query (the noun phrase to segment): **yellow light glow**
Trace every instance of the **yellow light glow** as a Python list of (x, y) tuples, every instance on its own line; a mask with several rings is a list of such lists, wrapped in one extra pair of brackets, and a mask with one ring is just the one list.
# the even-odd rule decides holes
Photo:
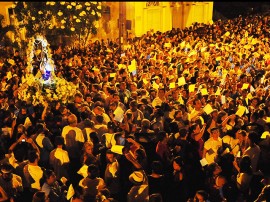
[(56, 14), (58, 14), (58, 16), (62, 16), (63, 14), (64, 13), (60, 11)]
[(35, 19), (35, 17), (30, 18), (34, 21)]
[(82, 21), (80, 19), (76, 19), (77, 24), (78, 23)]
[(60, 2), (61, 5), (64, 5), (66, 3), (64, 2)]
[(43, 12), (42, 11), (38, 11), (38, 14), (43, 14)]
[(75, 28), (73, 27), (71, 27), (71, 31), (75, 31)]

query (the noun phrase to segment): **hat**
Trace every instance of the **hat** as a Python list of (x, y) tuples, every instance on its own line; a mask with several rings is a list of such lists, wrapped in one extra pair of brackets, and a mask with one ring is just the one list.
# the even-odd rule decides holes
[(129, 177), (129, 179), (133, 184), (137, 184), (137, 185), (141, 184), (144, 180), (144, 176), (142, 172), (138, 171), (134, 171)]

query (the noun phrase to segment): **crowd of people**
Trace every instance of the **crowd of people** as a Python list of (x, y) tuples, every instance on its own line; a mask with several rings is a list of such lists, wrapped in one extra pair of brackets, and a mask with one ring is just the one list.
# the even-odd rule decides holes
[[(65, 79), (75, 85), (78, 92), (65, 103), (60, 100), (36, 105), (19, 99), (21, 77), (26, 74), (27, 58), (21, 57), (19, 51), (0, 59), (1, 76), (0, 92), (0, 126), (1, 130), (0, 147), (0, 201), (74, 201), (117, 201), (121, 202), (166, 201), (170, 202), (205, 201), (217, 202), (222, 201), (270, 201), (270, 139), (269, 128), (270, 118), (269, 75), (270, 59), (269, 48), (270, 20), (269, 16), (251, 15), (246, 17), (240, 16), (234, 19), (206, 24), (202, 23), (194, 23), (189, 27), (182, 29), (175, 29), (162, 33), (149, 31), (141, 37), (129, 37), (126, 45), (119, 46), (116, 42), (109, 40), (91, 41), (83, 48), (58, 47), (52, 50), (56, 75)], [(38, 65), (34, 65), (32, 74), (36, 75), (39, 71)]]

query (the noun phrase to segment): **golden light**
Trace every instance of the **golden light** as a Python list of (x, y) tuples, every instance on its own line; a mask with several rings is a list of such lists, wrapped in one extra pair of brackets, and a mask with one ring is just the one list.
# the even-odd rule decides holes
[(50, 5), (53, 5), (51, 6), (55, 5), (55, 2), (51, 2)]
[(64, 29), (66, 27), (62, 25), (61, 28), (62, 29)]
[(73, 6), (69, 5), (68, 4), (67, 9), (71, 9), (72, 7)]
[(80, 19), (76, 19), (77, 24), (78, 23), (82, 21)]
[(58, 14), (58, 16), (62, 16), (63, 14), (64, 13), (60, 11), (56, 14)]
[(85, 6), (90, 6), (90, 4), (91, 3), (87, 2), (86, 1)]
[(74, 15), (73, 18), (74, 19), (76, 19), (78, 17)]
[(15, 8), (17, 6), (14, 4), (12, 4), (12, 8)]
[(75, 2), (71, 2), (72, 7), (73, 6), (76, 6), (76, 3)]
[(62, 25), (63, 24), (67, 22), (65, 20), (61, 20)]
[(92, 8), (88, 7), (86, 9), (87, 11), (91, 11), (89, 10)]
[(93, 15), (95, 15), (95, 11), (93, 9), (91, 13)]
[(60, 2), (61, 5), (65, 5), (65, 2)]
[(40, 15), (44, 13), (42, 11), (38, 11), (38, 15), (39, 13)]
[(78, 10), (80, 10), (82, 7), (82, 5), (77, 5), (76, 8)]
[(30, 18), (34, 21), (36, 18), (34, 17)]
[(75, 28), (73, 27), (71, 27), (71, 31), (75, 31)]
[(101, 9), (101, 8), (100, 4), (98, 7), (97, 5), (97, 9)]

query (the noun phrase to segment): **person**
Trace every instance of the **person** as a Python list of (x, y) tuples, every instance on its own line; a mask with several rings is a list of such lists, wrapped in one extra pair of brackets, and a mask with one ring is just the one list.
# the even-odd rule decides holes
[(28, 153), (28, 155), (29, 163), (24, 166), (23, 170), (24, 176), (26, 180), (27, 184), (27, 187), (29, 187), (31, 192), (34, 193), (42, 188), (41, 187), (41, 186), (43, 178), (43, 169), (38, 165), (39, 157), (39, 153), (34, 150), (33, 150)]
[(248, 134), (248, 139), (249, 147), (244, 151), (243, 155), (246, 155), (250, 157), (251, 161), (252, 172), (255, 173), (259, 172), (258, 171), (258, 167), (259, 161), (261, 150), (259, 146), (255, 143), (257, 139), (258, 135), (258, 133), (254, 131), (253, 131)]
[(170, 172), (170, 177), (171, 179), (169, 184), (167, 185), (169, 186), (167, 195), (168, 195), (167, 201), (178, 202), (186, 202), (188, 199), (188, 195), (187, 182), (185, 166), (183, 160), (183, 158), (179, 156), (178, 156), (174, 158), (172, 164), (173, 170), (171, 174)]
[(69, 165), (70, 161), (68, 153), (64, 148), (63, 150), (64, 143), (64, 139), (62, 136), (58, 136), (55, 138), (55, 142), (56, 148), (50, 152), (49, 159), (50, 166), (54, 171), (56, 175), (56, 179), (59, 180), (63, 177), (69, 179), (68, 170)]
[(46, 195), (44, 191), (38, 191), (34, 193), (32, 200), (32, 202), (49, 202), (50, 201), (48, 197)]
[[(46, 169), (46, 171), (44, 173), (45, 181), (41, 188), (41, 191), (44, 191), (46, 196), (51, 201), (56, 201), (63, 202), (67, 200), (65, 198), (66, 194), (66, 190), (67, 188), (65, 184), (63, 184), (61, 187), (60, 185), (56, 179), (56, 175), (55, 174), (52, 170), (48, 169)], [(65, 183), (67, 182), (63, 182)]]
[(127, 196), (127, 201), (130, 202), (145, 202), (149, 200), (148, 186), (147, 181), (145, 177), (145, 175), (143, 171), (135, 171), (129, 176), (129, 180), (133, 183), (133, 185), (129, 192)]
[(19, 200), (21, 199), (21, 195), (23, 191), (23, 189), (22, 178), (19, 176), (13, 173), (14, 171), (13, 167), (10, 164), (6, 163), (2, 165), (1, 165), (0, 184), (0, 186), (4, 194), (2, 197), (6, 198), (4, 197), (6, 196), (10, 201), (15, 200), (13, 201)]
[(151, 174), (148, 175), (149, 187), (149, 192), (150, 196), (153, 194), (158, 193), (160, 194), (162, 199), (165, 200), (166, 191), (165, 180), (165, 176), (163, 175), (164, 169), (163, 171), (162, 163), (159, 161), (153, 161), (151, 165), (152, 170)]
[(245, 155), (244, 157), (243, 155), (240, 161), (239, 166), (239, 168), (235, 160), (235, 163), (234, 161), (235, 168), (236, 168), (238, 172), (237, 177), (237, 188), (239, 189), (241, 196), (242, 200), (246, 200), (249, 196), (250, 188), (250, 184), (253, 176), (251, 164), (251, 159), (249, 156)]
[(222, 146), (222, 139), (218, 136), (220, 135), (219, 128), (215, 127), (211, 129), (211, 137), (204, 143), (203, 158), (206, 158), (206, 161), (210, 164), (214, 162), (217, 155), (218, 148)]
[(94, 201), (99, 191), (106, 187), (106, 185), (103, 179), (99, 177), (99, 169), (96, 165), (92, 164), (90, 164), (87, 169), (88, 176), (81, 180), (80, 180), (79, 184), (84, 190), (83, 195), (84, 201), (90, 201), (88, 202)]
[(104, 175), (104, 179), (106, 186), (110, 193), (110, 196), (115, 199), (118, 200), (119, 200), (119, 196), (121, 191), (120, 186), (120, 175), (121, 169), (117, 159), (117, 154), (113, 153), (111, 150), (107, 150), (106, 155), (107, 164)]

